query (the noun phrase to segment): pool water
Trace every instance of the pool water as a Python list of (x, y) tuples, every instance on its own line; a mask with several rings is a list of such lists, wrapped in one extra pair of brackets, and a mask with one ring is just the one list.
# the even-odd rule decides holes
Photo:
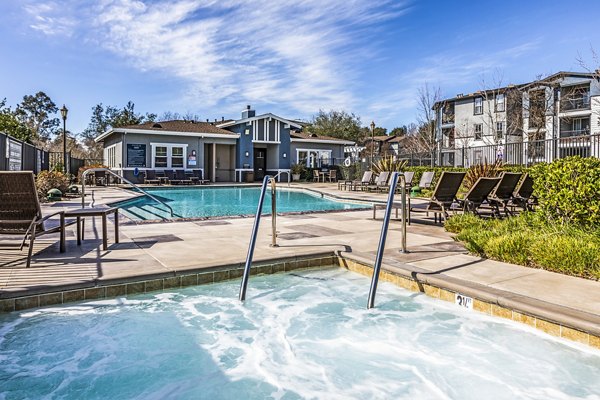
[(320, 271), (308, 271), (251, 278), (246, 303), (237, 301), (239, 281), (231, 281), (170, 291), (26, 311), (0, 316), (0, 398), (136, 399), (288, 399), (311, 398), (342, 399), (533, 399), (600, 398), (600, 352), (570, 344), (508, 321), (499, 320), (382, 283), (378, 292), (377, 309), (365, 310), (369, 278), (336, 268)]
[[(170, 205), (178, 218), (185, 218), (224, 216), (250, 215), (256, 213), (260, 192), (260, 187), (195, 187), (193, 188), (147, 188), (146, 191)], [(335, 201), (303, 191), (295, 191), (277, 188), (277, 213), (313, 211), (344, 210), (366, 208), (367, 204), (361, 204)], [(117, 203), (123, 213), (133, 219), (142, 220), (152, 220), (170, 218), (170, 213), (163, 206), (146, 196), (131, 200)], [(263, 212), (270, 213), (271, 207), (271, 196), (269, 188), (263, 207)]]

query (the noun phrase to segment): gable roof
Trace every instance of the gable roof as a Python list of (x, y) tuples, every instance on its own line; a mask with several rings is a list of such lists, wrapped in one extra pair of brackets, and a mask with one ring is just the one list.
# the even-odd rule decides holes
[(266, 118), (270, 118), (278, 120), (293, 127), (298, 128), (302, 128), (302, 125), (295, 121), (289, 120), (278, 116), (271, 113), (267, 113), (252, 117), (229, 121), (230, 122), (222, 122), (216, 125), (217, 127), (222, 128), (237, 125), (244, 123), (262, 119)]
[(113, 133), (125, 132), (156, 133), (156, 134), (163, 133), (178, 133), (189, 134), (190, 136), (203, 135), (210, 135), (238, 137), (236, 133), (220, 128), (211, 123), (195, 121), (181, 120), (173, 120), (171, 121), (148, 122), (141, 124), (124, 126), (112, 129), (98, 136), (94, 141), (98, 142), (104, 139)]

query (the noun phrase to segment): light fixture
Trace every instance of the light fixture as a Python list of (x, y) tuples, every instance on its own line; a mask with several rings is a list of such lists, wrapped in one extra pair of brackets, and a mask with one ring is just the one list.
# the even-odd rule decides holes
[(67, 118), (68, 110), (64, 104), (60, 111), (63, 121), (63, 171), (65, 174), (68, 172), (67, 167), (67, 145), (66, 126), (66, 122)]
[(287, 154), (285, 153), (283, 153), (283, 158), (286, 158), (287, 156)]
[(249, 157), (249, 153), (247, 150), (245, 153), (246, 158), (247, 157)]
[(249, 135), (250, 131), (249, 129), (245, 129), (245, 135)]

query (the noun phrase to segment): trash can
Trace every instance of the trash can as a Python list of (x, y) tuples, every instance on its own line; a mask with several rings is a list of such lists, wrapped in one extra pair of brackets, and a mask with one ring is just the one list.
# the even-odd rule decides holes
[(253, 183), (254, 181), (254, 172), (246, 172), (246, 177), (245, 182), (248, 183)]

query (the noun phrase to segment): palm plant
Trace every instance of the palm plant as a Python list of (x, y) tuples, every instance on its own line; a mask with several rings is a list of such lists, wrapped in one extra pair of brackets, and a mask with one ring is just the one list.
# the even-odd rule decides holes
[(407, 164), (407, 160), (400, 160), (396, 159), (392, 156), (384, 157), (379, 160), (375, 163), (372, 164), (372, 169), (376, 174), (380, 174), (380, 173), (385, 171), (390, 172), (401, 172), (406, 168)]
[(503, 167), (503, 161), (498, 159), (491, 163), (485, 162), (473, 165), (467, 170), (463, 183), (466, 189), (471, 188), (480, 177), (494, 177), (498, 175), (501, 171)]

